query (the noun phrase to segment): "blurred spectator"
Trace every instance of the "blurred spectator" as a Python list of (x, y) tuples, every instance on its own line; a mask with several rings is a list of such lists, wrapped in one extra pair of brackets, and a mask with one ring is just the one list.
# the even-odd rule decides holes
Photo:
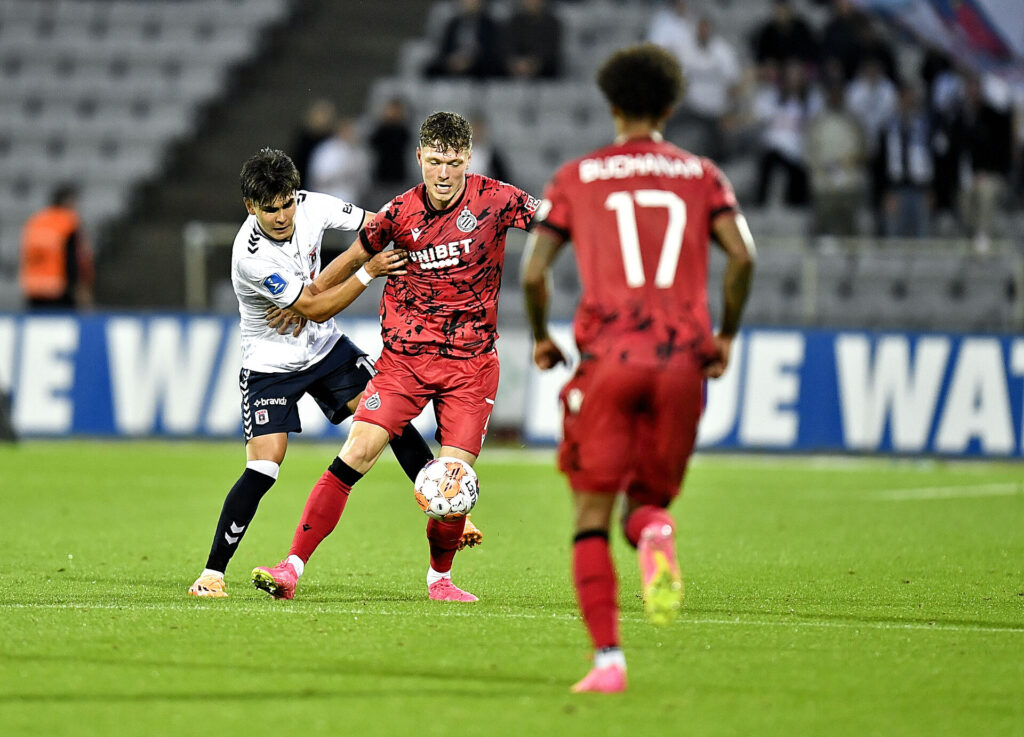
[(934, 174), (932, 192), (933, 230), (942, 235), (953, 235), (961, 229), (959, 193), (961, 189), (961, 169), (967, 144), (963, 113), (964, 88), (962, 79), (946, 55), (937, 50), (931, 50), (922, 62), (921, 77), (926, 84), (926, 98), (931, 128), (931, 143)]
[(730, 133), (735, 124), (735, 107), (742, 73), (735, 51), (729, 42), (714, 32), (711, 19), (703, 15), (698, 22), (696, 33), (690, 43), (676, 45), (682, 54), (678, 57), (686, 78), (684, 98), (677, 113), (667, 126), (670, 140), (681, 142), (688, 148), (720, 161), (728, 158)]
[(381, 112), (367, 140), (373, 160), (373, 192), (369, 203), (371, 208), (379, 206), (394, 193), (408, 189), (409, 177), (407, 162), (410, 158), (410, 150), (412, 139), (406, 103), (402, 98), (396, 97), (387, 101)]
[(984, 83), (974, 76), (967, 79), (964, 113), (965, 138), (970, 159), (971, 176), (967, 187), (964, 211), (976, 251), (983, 254), (989, 250), (996, 207), (1006, 188), (1012, 168), (1014, 141), (1012, 115), (1009, 92), (1004, 83), (993, 78)]
[(521, 0), (520, 6), (510, 17), (504, 27), (503, 35), (505, 62), (509, 76), (526, 79), (555, 78), (561, 74), (562, 21), (548, 8), (546, 0)]
[(868, 141), (869, 149), (873, 154), (882, 127), (896, 114), (898, 106), (898, 92), (896, 86), (885, 74), (882, 62), (877, 57), (871, 56), (863, 59), (857, 74), (847, 87), (846, 98), (846, 106), (860, 121)]
[(913, 85), (905, 84), (899, 92), (899, 112), (884, 127), (880, 135), (875, 168), (882, 195), (883, 216), (882, 233), (887, 237), (926, 237), (929, 232), (930, 210), (930, 192), (934, 176), (930, 145), (931, 139), (928, 117), (921, 103), (919, 94)]
[(446, 25), (442, 33), (439, 55), (427, 65), (425, 72), (428, 77), (469, 77), (479, 79), (502, 76), (504, 65), (500, 50), (499, 28), (487, 9), (487, 0), (459, 0), (459, 9)]
[(833, 58), (840, 64), (844, 79), (848, 81), (853, 78), (864, 54), (864, 40), (870, 20), (862, 11), (852, 5), (851, 0), (832, 0), (832, 14), (822, 31), (822, 62), (826, 63)]
[(804, 138), (807, 121), (815, 112), (802, 63), (794, 59), (785, 66), (781, 83), (764, 85), (756, 94), (754, 105), (755, 119), (762, 125), (761, 142), (762, 151), (758, 166), (758, 182), (755, 200), (760, 207), (767, 203), (770, 185), (776, 169), (781, 169), (785, 176), (784, 203), (793, 206), (805, 205), (808, 200), (808, 180), (804, 152)]
[(772, 16), (755, 32), (752, 45), (755, 61), (760, 65), (771, 61), (781, 66), (794, 58), (806, 64), (816, 63), (818, 56), (818, 48), (810, 26), (801, 16), (795, 14), (788, 0), (772, 0)]
[(473, 117), (471, 122), (473, 134), (472, 151), (472, 157), (467, 171), (490, 177), (505, 182), (511, 182), (511, 175), (506, 162), (505, 156), (494, 144), (490, 136), (489, 124), (483, 116), (478, 114)]
[(91, 306), (94, 269), (91, 250), (83, 231), (77, 209), (79, 194), (76, 185), (64, 184), (55, 189), (49, 206), (34, 214), (26, 221), (22, 231), (20, 272), (19, 276), (21, 288), (28, 307), (39, 309)]
[(688, 56), (690, 49), (695, 41), (696, 30), (695, 25), (687, 13), (687, 3), (683, 0), (675, 0), (667, 7), (663, 7), (654, 14), (649, 24), (647, 37), (649, 41), (658, 45), (673, 53), (683, 64), (684, 75), (688, 73), (683, 60)]
[(309, 174), (309, 164), (310, 156), (314, 148), (333, 134), (336, 126), (336, 113), (334, 104), (329, 100), (321, 98), (314, 101), (308, 109), (302, 126), (297, 133), (291, 148), (291, 156), (300, 174), (300, 179), (304, 187)]
[(362, 206), (368, 188), (370, 167), (369, 156), (359, 140), (355, 119), (345, 118), (338, 123), (335, 134), (321, 143), (314, 149), (310, 158), (310, 171), (307, 189), (332, 195), (348, 202)]
[(811, 120), (807, 133), (807, 160), (810, 173), (813, 210), (813, 232), (817, 235), (853, 236), (857, 234), (856, 217), (864, 196), (866, 183), (867, 146), (858, 119), (845, 109), (843, 84), (841, 78), (828, 81), (825, 97), (825, 108)]

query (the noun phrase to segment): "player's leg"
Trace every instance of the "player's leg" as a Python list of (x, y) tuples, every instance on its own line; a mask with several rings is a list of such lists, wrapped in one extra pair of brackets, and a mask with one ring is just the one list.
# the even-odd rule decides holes
[(630, 414), (637, 392), (634, 372), (619, 372), (617, 366), (604, 366), (594, 361), (583, 361), (559, 397), (563, 407), (563, 439), (559, 447), (559, 467), (565, 473), (574, 492), (576, 515), (572, 560), (573, 580), (582, 617), (594, 649), (594, 666), (587, 676), (573, 687), (574, 691), (615, 692), (626, 688), (626, 668), (618, 631), (617, 581), (609, 546), (608, 534), (612, 510), (617, 493), (623, 486), (627, 455), (635, 441), (630, 435)]
[(637, 444), (645, 449), (643, 456), (633, 459), (626, 491), (628, 499), (623, 525), (626, 538), (637, 550), (642, 583), (645, 614), (653, 624), (664, 626), (674, 621), (681, 608), (684, 589), (675, 547), (675, 521), (666, 509), (678, 494), (695, 441), (703, 400), (703, 378), (697, 365), (693, 363), (668, 371), (660, 372), (655, 376), (649, 401), (650, 411), (637, 416), (634, 428)]
[[(478, 597), (457, 587), (451, 580), (451, 571), (455, 554), (464, 546), (460, 544), (467, 525), (467, 517), (462, 517), (448, 521), (429, 518), (426, 527), (426, 533), (429, 549), (429, 564), (426, 579), (429, 597), (434, 600), (464, 602), (477, 601)], [(476, 460), (476, 455), (455, 447), (442, 445), (438, 457), (453, 457), (463, 461), (472, 467)]]
[[(492, 352), (471, 359), (435, 362), (429, 370), (437, 374), (424, 376), (424, 381), (434, 385), (443, 384), (445, 388), (434, 401), (441, 447), (439, 457), (455, 457), (473, 467), (480, 452), (487, 429), (497, 390), (500, 369), (497, 354)], [(451, 580), (451, 571), (455, 555), (464, 545), (460, 544), (467, 526), (467, 517), (451, 521), (429, 520), (427, 527), (430, 561), (427, 574), (428, 595), (434, 600), (453, 601), (476, 601), (477, 597), (458, 588)]]
[(577, 491), (575, 495), (576, 517), (572, 559), (573, 580), (580, 611), (594, 649), (593, 667), (589, 673), (571, 689), (575, 692), (616, 692), (626, 688), (626, 661), (620, 646), (617, 581), (609, 545), (609, 530), (612, 511), (616, 497), (615, 493)]
[(242, 419), (246, 442), (246, 467), (225, 498), (205, 568), (188, 592), (193, 595), (207, 597), (226, 597), (224, 576), (227, 566), (248, 529), (262, 498), (276, 481), (287, 448), (288, 433), (301, 429), (296, 405), (307, 380), (302, 371), (296, 374), (272, 374), (243, 370), (240, 375), (240, 388), (242, 396)]
[(258, 567), (253, 570), (253, 585), (279, 598), (293, 598), (296, 584), (307, 562), (319, 545), (333, 530), (340, 520), (352, 488), (376, 462), (391, 439), (403, 429), (422, 409), (426, 402), (425, 392), (409, 380), (399, 367), (393, 367), (386, 351), (377, 365), (382, 369), (368, 384), (357, 407), (351, 431), (342, 449), (311, 490), (295, 533), (288, 556), (275, 567)]
[[(332, 424), (338, 424), (356, 412), (365, 388), (377, 372), (372, 362), (359, 348), (346, 337), (342, 337), (330, 354), (327, 369), (308, 390)], [(389, 443), (400, 465), (411, 481), (415, 481), (417, 474), (433, 457), (429, 447), (416, 428), (409, 424), (400, 433), (392, 438)]]

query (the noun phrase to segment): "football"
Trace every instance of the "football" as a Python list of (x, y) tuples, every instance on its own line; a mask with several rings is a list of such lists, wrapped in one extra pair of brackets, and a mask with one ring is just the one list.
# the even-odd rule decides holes
[(479, 490), (477, 475), (470, 465), (454, 457), (439, 457), (426, 464), (417, 475), (414, 490), (416, 500), (420, 507), (428, 516), (440, 520), (450, 521), (468, 514), (477, 502)]

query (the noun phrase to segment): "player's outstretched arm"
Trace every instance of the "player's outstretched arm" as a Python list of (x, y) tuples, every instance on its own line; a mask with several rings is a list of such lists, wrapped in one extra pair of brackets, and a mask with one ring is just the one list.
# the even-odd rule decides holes
[[(372, 257), (364, 247), (358, 237), (345, 251), (330, 262), (307, 288), (315, 295), (347, 280), (364, 264)], [(266, 312), (267, 324), (281, 335), (290, 332), (295, 338), (301, 333), (306, 319), (292, 309), (282, 309), (272, 305)], [(368, 212), (367, 218), (373, 214)]]
[(380, 276), (395, 276), (407, 274), (405, 267), (408, 262), (408, 253), (404, 250), (391, 248), (372, 257), (354, 274), (341, 283), (321, 291), (311, 284), (304, 287), (298, 298), (289, 309), (305, 318), (318, 322), (323, 322), (345, 309), (363, 292), (373, 278)]
[(549, 335), (547, 319), (550, 296), (550, 269), (563, 242), (545, 229), (538, 229), (531, 232), (528, 238), (522, 264), (521, 277), (527, 314), (534, 340), (534, 363), (543, 370), (547, 370), (567, 361), (561, 350)]
[(744, 216), (739, 213), (729, 212), (721, 215), (712, 222), (712, 232), (716, 241), (726, 254), (727, 262), (723, 280), (724, 304), (721, 326), (714, 338), (718, 351), (718, 357), (706, 366), (703, 372), (710, 378), (719, 378), (725, 371), (729, 361), (732, 341), (739, 329), (742, 314), (750, 289), (756, 256), (756, 248)]
[[(315, 286), (322, 291), (345, 281), (360, 267), (370, 259), (372, 255), (364, 248), (358, 235), (344, 252), (340, 254), (324, 267), (314, 281)], [(367, 213), (364, 219), (364, 227), (367, 221), (376, 213)]]

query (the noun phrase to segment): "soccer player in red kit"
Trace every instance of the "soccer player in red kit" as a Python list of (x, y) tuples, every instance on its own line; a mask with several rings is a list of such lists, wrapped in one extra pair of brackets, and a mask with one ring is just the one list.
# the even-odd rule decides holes
[[(614, 143), (561, 166), (548, 187), (524, 256), (523, 281), (537, 367), (547, 369), (566, 360), (547, 332), (548, 274), (559, 248), (570, 240), (575, 246), (583, 291), (573, 324), (581, 362), (559, 396), (565, 416), (558, 460), (575, 496), (575, 532), (572, 567), (578, 602), (595, 650), (593, 669), (572, 690), (612, 692), (626, 688), (626, 669), (618, 632), (617, 584), (608, 539), (613, 506), (620, 492), (626, 496), (622, 523), (627, 540), (638, 549), (646, 614), (653, 623), (663, 625), (675, 620), (684, 591), (675, 553), (674, 522), (666, 508), (678, 494), (696, 436), (706, 378), (723, 375), (753, 272), (754, 246), (731, 187), (715, 164), (664, 141), (660, 133), (683, 88), (682, 70), (672, 56), (655, 45), (645, 44), (616, 51), (601, 67), (596, 80), (610, 105), (617, 135)], [(707, 297), (708, 241), (712, 237), (727, 253), (724, 312), (718, 332), (712, 333)]]
[[(527, 229), (540, 202), (517, 187), (466, 171), (472, 155), (472, 128), (465, 118), (449, 111), (431, 114), (421, 126), (417, 156), (424, 182), (391, 200), (359, 233), (367, 256), (381, 252), (390, 244), (408, 251), (407, 275), (387, 281), (380, 307), (384, 348), (354, 416), (351, 432), (337, 457), (312, 490), (295, 534), (289, 556), (277, 566), (253, 570), (254, 585), (280, 598), (291, 598), (305, 563), (339, 520), (352, 487), (370, 469), (390, 441), (432, 401), (437, 419), (441, 457), (454, 457), (473, 465), (480, 451), (497, 391), (499, 367), (495, 346), (498, 291), (504, 259), (505, 232), (510, 228)], [(426, 581), (431, 600), (472, 601), (478, 598), (452, 584), (450, 571), (466, 521), (464, 517), (450, 522), (430, 519), (426, 527), (431, 559)]]

